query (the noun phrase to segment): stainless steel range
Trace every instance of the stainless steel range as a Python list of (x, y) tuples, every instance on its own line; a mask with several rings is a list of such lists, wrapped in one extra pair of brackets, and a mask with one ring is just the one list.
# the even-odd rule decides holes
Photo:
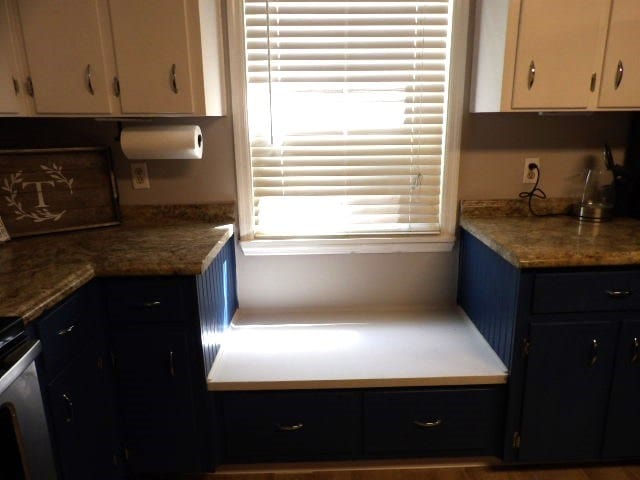
[(0, 318), (0, 459), (0, 478), (11, 480), (21, 479), (46, 480), (57, 478), (44, 409), (35, 366), (35, 361), (41, 350), (40, 342), (27, 337), (22, 321), (14, 318)]

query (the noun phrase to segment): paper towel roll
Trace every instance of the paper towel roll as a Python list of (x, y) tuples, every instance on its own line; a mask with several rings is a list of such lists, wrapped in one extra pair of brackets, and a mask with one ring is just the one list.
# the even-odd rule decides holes
[(120, 139), (122, 151), (128, 159), (201, 159), (203, 150), (203, 139), (201, 130), (198, 125), (175, 125), (171, 126), (154, 126), (126, 127), (122, 130)]

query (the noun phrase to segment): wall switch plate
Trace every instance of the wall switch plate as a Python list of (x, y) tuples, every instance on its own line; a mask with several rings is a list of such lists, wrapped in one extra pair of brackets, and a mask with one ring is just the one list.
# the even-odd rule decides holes
[(150, 189), (150, 185), (147, 166), (146, 162), (137, 162), (135, 163), (131, 163), (131, 175), (133, 187), (135, 189)]
[(526, 183), (532, 184), (536, 182), (538, 178), (538, 171), (534, 169), (529, 169), (529, 164), (535, 164), (540, 171), (541, 167), (541, 162), (540, 158), (525, 158), (524, 165), (523, 179), (523, 183), (528, 184)]

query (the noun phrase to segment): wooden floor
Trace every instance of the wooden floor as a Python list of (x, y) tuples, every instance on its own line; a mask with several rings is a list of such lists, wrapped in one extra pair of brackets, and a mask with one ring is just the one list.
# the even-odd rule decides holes
[(388, 467), (341, 469), (321, 469), (269, 471), (233, 471), (233, 469), (224, 469), (213, 474), (193, 475), (181, 477), (161, 477), (165, 480), (305, 480), (640, 480), (640, 465), (609, 465), (570, 467), (517, 467), (456, 465), (452, 466), (431, 466), (406, 468), (402, 467)]

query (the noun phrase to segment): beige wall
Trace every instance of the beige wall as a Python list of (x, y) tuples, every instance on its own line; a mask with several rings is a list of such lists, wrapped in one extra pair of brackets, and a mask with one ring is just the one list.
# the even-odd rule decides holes
[[(455, 303), (457, 268), (457, 253), (455, 249), (452, 253), (374, 254), (304, 256), (246, 257), (238, 250), (238, 273), (240, 302), (242, 307), (309, 307), (324, 306), (341, 307), (407, 305), (446, 305)], [(464, 118), (459, 190), (459, 199), (513, 198), (528, 186), (521, 184), (524, 158), (533, 156), (542, 158), (542, 187), (549, 196), (568, 196), (574, 192), (581, 171), (588, 161), (598, 161), (603, 142), (608, 141), (612, 145), (616, 161), (621, 162), (627, 133), (629, 115), (622, 113), (602, 113), (590, 115), (542, 116), (535, 114), (467, 114)], [(138, 204), (204, 203), (236, 198), (231, 117), (170, 120), (156, 120), (160, 123), (198, 123), (204, 132), (204, 156), (202, 160), (148, 161), (151, 190), (133, 190), (130, 182), (129, 163), (122, 155), (114, 138), (117, 132), (116, 124), (84, 120), (0, 120), (0, 146), (61, 146), (112, 145), (121, 203)]]

